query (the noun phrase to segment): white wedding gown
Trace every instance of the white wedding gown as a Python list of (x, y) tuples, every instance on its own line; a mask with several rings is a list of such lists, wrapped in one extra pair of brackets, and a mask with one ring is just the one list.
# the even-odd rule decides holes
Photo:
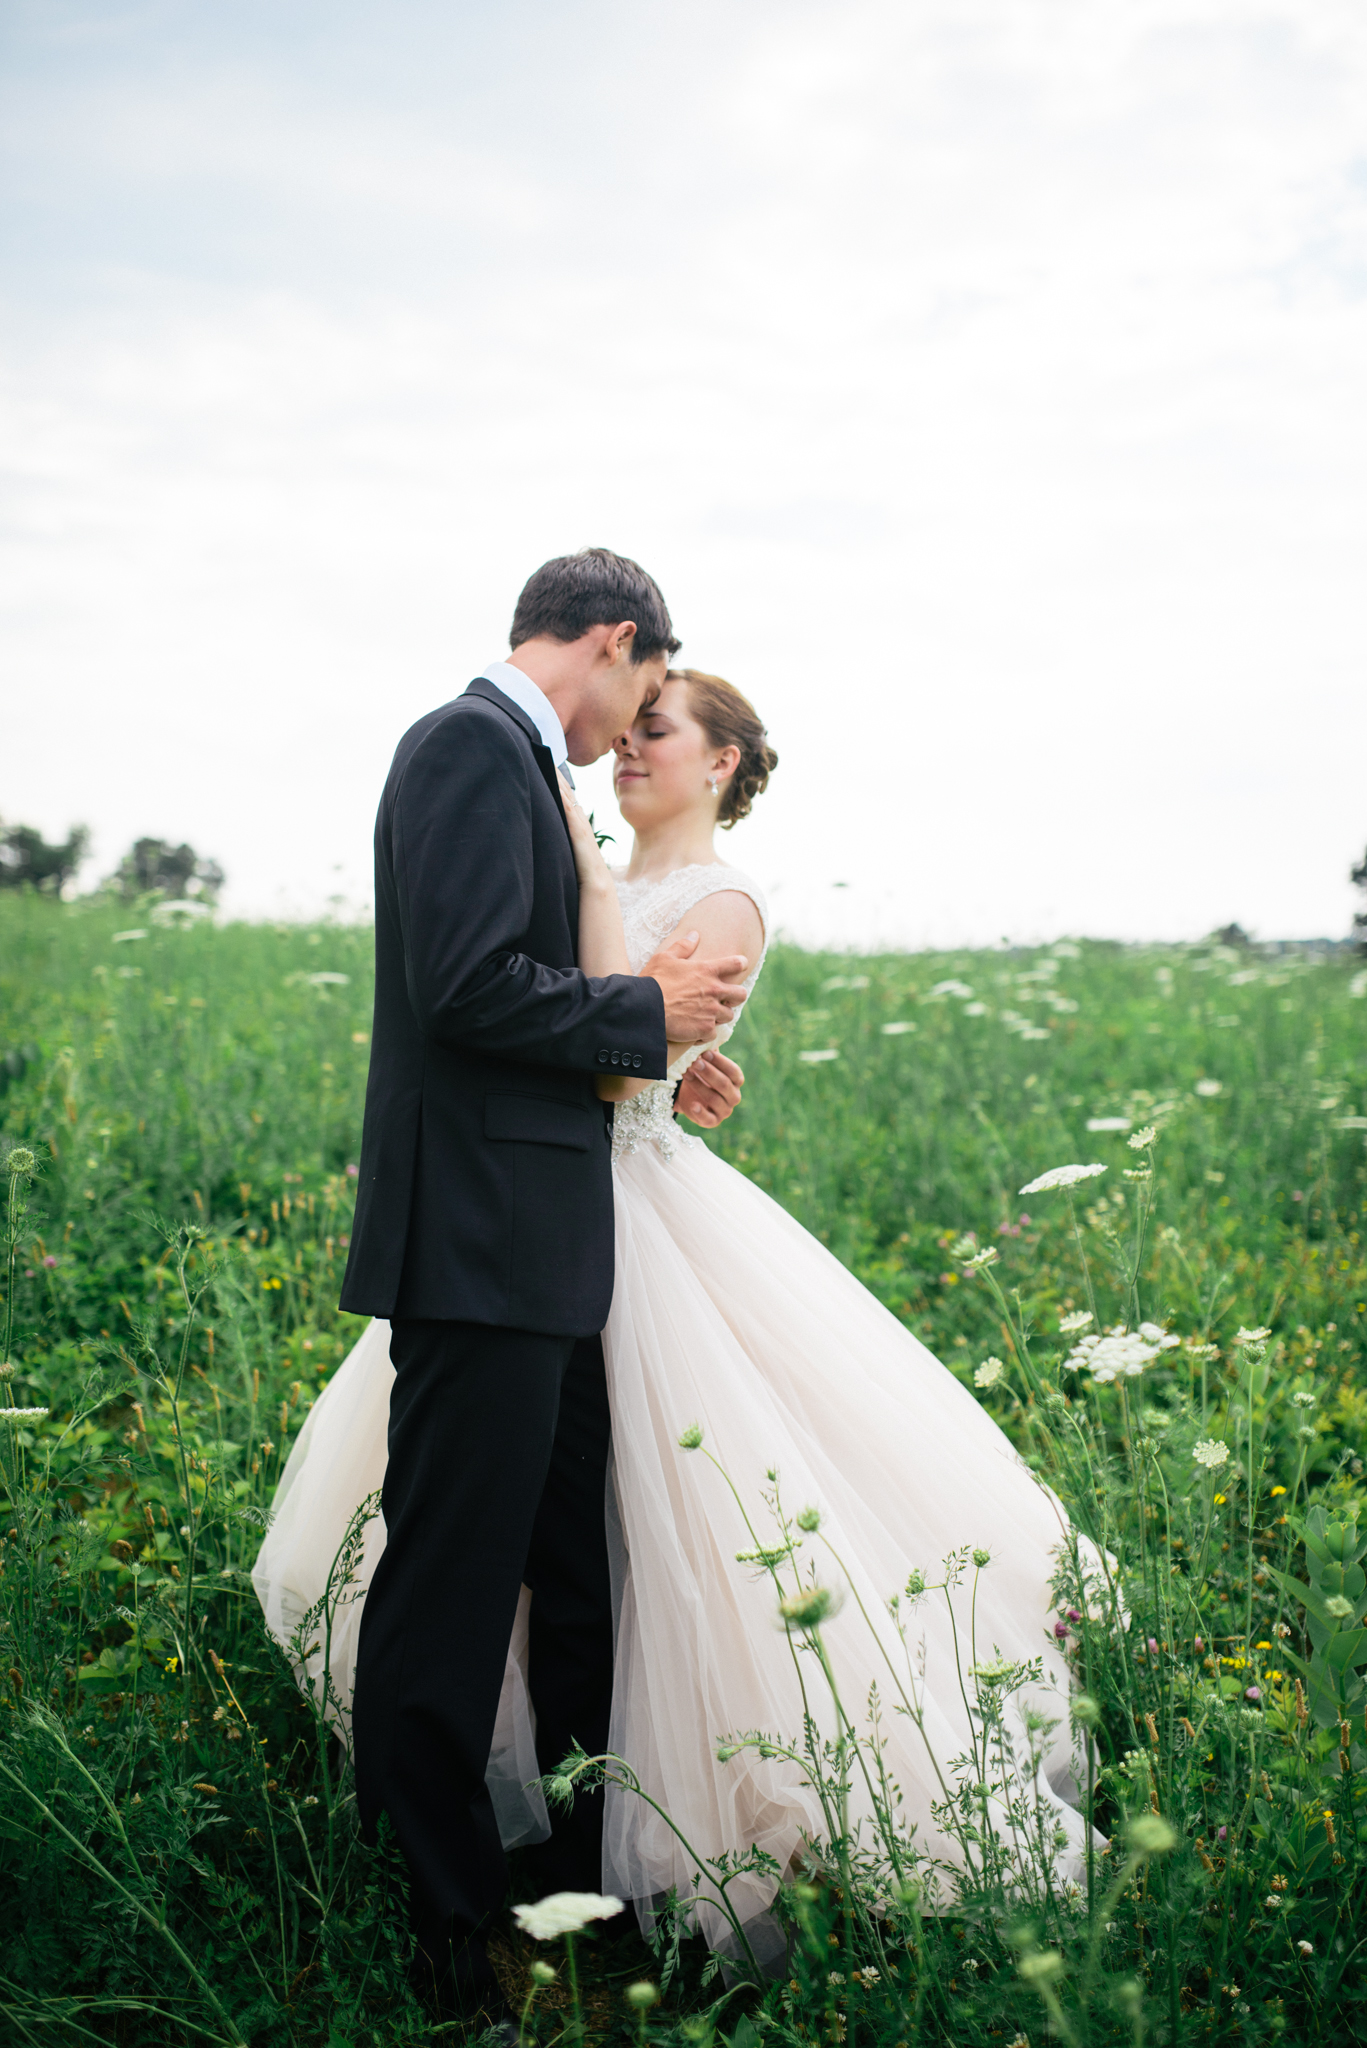
[[(768, 1573), (736, 1558), (777, 1540), (763, 1496), (776, 1478), (786, 1514), (819, 1508), (820, 1529), (803, 1535), (798, 1565), (844, 1599), (822, 1632), (846, 1711), (864, 1728), (871, 1686), (878, 1689), (886, 1771), (901, 1792), (900, 1818), (922, 1851), (955, 1865), (963, 1859), (930, 1814), (972, 1738), (973, 1661), (1043, 1659), (1045, 1677), (1009, 1700), (1005, 1719), (1021, 1770), (995, 1782), (1042, 1809), (1064, 1877), (1080, 1867), (1086, 1829), (1078, 1812), (1065, 1670), (1051, 1631), (1050, 1581), (1066, 1518), (972, 1395), (827, 1250), (760, 1189), (672, 1121), (674, 1074), (615, 1110), (616, 1281), (604, 1342), (615, 1452), (608, 1518), (618, 1554), (618, 1628), (611, 1745), (704, 1859), (760, 1845), (785, 1872), (806, 1839), (824, 1835), (820, 1804), (798, 1764), (745, 1749), (721, 1763), (719, 1741), (758, 1730), (801, 1747), (804, 1683), (814, 1718), (832, 1734), (830, 1694), (811, 1655), (794, 1657)], [(389, 1389), (388, 1325), (372, 1323), (310, 1412), (286, 1466), (254, 1577), (269, 1626), (283, 1644), (321, 1592), (351, 1515), (384, 1477)], [(528, 1600), (523, 1588), (488, 1775), (506, 1847), (547, 1833), (540, 1793), (525, 1669)], [(608, 1788), (603, 1888), (647, 1906), (674, 1885), (691, 1897), (697, 1860), (641, 1799)], [(636, 971), (696, 903), (717, 890), (742, 890), (767, 918), (760, 890), (738, 871), (718, 865), (682, 868), (656, 884), (618, 883), (630, 958)], [(958, 1645), (944, 1595), (929, 1595), (904, 1616), (912, 1657), (896, 1634), (887, 1605), (917, 1568), (936, 1581), (942, 1558), (970, 1546), (991, 1553), (970, 1612), (973, 1566), (954, 1598)], [(340, 1700), (350, 1702), (360, 1598), (337, 1613), (330, 1662)], [(731, 1886), (742, 1921), (760, 1923), (776, 1883), (756, 1872)], [(1026, 1707), (1055, 1721), (1037, 1777), (1029, 1776)], [(356, 1585), (366, 1586), (385, 1540), (379, 1517), (368, 1524)], [(703, 1907), (698, 1921), (713, 1940), (726, 1932), (716, 1908)], [(890, 1663), (921, 1716), (919, 1727), (902, 1711)], [(704, 1449), (682, 1450), (678, 1439), (697, 1425)]]

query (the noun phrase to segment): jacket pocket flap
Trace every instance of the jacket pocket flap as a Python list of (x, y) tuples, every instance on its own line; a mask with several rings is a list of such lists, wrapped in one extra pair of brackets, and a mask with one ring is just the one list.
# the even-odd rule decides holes
[(593, 1137), (593, 1119), (587, 1110), (549, 1098), (509, 1094), (490, 1094), (485, 1097), (484, 1116), (484, 1135), (493, 1140), (538, 1143), (588, 1151)]

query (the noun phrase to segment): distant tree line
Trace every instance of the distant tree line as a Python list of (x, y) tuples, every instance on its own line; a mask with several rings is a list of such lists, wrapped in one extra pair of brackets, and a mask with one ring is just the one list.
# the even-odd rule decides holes
[[(214, 903), (226, 877), (218, 862), (202, 857), (186, 842), (176, 847), (159, 838), (138, 838), (100, 888), (126, 901), (154, 892), (172, 900), (196, 899)], [(89, 831), (83, 826), (73, 826), (64, 842), (48, 842), (35, 827), (0, 823), (0, 888), (28, 887), (56, 896), (77, 871), (88, 849)]]

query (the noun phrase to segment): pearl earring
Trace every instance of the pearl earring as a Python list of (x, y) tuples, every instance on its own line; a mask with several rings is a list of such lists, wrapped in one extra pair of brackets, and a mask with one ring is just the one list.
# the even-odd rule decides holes
[(719, 786), (715, 778), (709, 778), (708, 785), (709, 790), (715, 798), (719, 793)]

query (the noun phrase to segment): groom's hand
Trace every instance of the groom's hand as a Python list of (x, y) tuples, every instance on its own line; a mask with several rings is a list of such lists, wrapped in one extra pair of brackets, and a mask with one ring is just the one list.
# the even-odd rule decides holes
[(714, 1128), (728, 1117), (739, 1104), (744, 1077), (740, 1066), (715, 1049), (699, 1056), (686, 1071), (678, 1089), (675, 1108), (702, 1128)]
[(696, 930), (677, 940), (653, 956), (642, 970), (643, 976), (657, 980), (663, 992), (667, 1038), (673, 1043), (687, 1045), (710, 1039), (723, 1027), (732, 1023), (747, 994), (740, 982), (748, 962), (742, 954), (701, 961), (693, 959), (699, 936)]

